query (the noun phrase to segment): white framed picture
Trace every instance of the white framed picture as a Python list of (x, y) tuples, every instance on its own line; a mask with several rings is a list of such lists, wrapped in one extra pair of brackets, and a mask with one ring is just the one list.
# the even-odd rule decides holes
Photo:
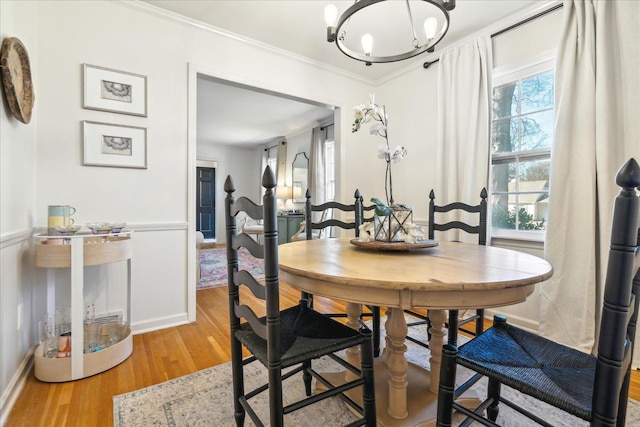
[(146, 128), (87, 121), (83, 121), (84, 159), (84, 165), (93, 166), (122, 167), (147, 169)]
[(85, 64), (83, 63), (84, 85), (83, 108), (111, 112), (147, 117), (147, 80), (146, 76)]

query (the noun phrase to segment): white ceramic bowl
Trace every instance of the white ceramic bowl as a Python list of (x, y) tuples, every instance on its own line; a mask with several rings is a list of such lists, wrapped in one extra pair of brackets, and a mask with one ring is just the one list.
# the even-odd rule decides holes
[(116, 234), (121, 232), (126, 226), (126, 223), (111, 223), (112, 231), (112, 233)]
[(72, 235), (79, 231), (81, 227), (80, 225), (72, 225), (68, 226), (57, 226), (53, 229), (62, 235)]
[(112, 231), (113, 227), (111, 224), (104, 222), (100, 222), (96, 223), (86, 223), (87, 227), (91, 230), (93, 234), (108, 234)]

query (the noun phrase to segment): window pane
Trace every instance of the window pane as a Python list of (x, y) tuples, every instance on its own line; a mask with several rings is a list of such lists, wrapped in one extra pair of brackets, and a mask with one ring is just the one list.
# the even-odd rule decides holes
[(516, 230), (515, 214), (514, 214), (516, 207), (516, 195), (497, 195), (495, 194), (491, 196), (492, 202), (492, 228), (495, 228), (509, 230)]
[(492, 166), (492, 227), (497, 229), (518, 230), (542, 230), (546, 229), (548, 206), (548, 186), (550, 166), (550, 159), (526, 161), (526, 160), (497, 163)]
[(535, 194), (526, 194), (492, 195), (492, 228), (508, 230), (531, 231), (541, 231), (546, 229), (548, 209), (548, 193), (537, 193)]
[(506, 163), (496, 164), (492, 165), (492, 191), (501, 193), (506, 192), (512, 192), (516, 191), (515, 185), (516, 177), (516, 162), (510, 162)]
[(544, 112), (535, 113), (522, 117), (522, 137), (520, 150), (528, 150), (544, 148), (550, 148), (552, 143), (554, 122), (553, 114), (553, 110), (543, 111)]
[(550, 170), (550, 159), (543, 159), (545, 160), (523, 161), (520, 164), (519, 173), (520, 185), (519, 192), (534, 191), (548, 190), (548, 185)]
[(513, 118), (502, 119), (494, 121), (492, 133), (492, 152), (495, 153), (512, 152), (517, 150), (518, 136), (518, 117)]
[(519, 202), (518, 229), (527, 231), (534, 230), (545, 230), (547, 221), (548, 211), (548, 192), (541, 192), (539, 193), (535, 193), (519, 194)]
[(511, 82), (507, 84), (495, 87), (493, 91), (493, 103), (492, 107), (493, 111), (493, 117), (497, 119), (511, 116), (518, 114), (518, 100), (516, 86), (517, 88), (517, 82)]
[(552, 71), (547, 73), (535, 76), (522, 80), (521, 87), (521, 114), (525, 114), (545, 109), (552, 108), (554, 103), (553, 94), (553, 75)]

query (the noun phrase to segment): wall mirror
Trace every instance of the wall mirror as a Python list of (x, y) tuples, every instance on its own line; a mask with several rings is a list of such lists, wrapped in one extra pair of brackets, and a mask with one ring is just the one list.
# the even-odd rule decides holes
[(293, 201), (298, 203), (305, 202), (305, 193), (309, 183), (309, 160), (305, 152), (297, 153), (292, 164), (292, 179)]

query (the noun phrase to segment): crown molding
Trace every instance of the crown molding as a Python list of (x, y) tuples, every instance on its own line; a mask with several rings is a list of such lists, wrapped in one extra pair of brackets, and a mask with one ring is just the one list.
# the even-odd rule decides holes
[(285, 57), (291, 60), (325, 70), (331, 73), (340, 75), (370, 85), (374, 85), (375, 81), (341, 69), (277, 47), (214, 26), (195, 19), (178, 14), (138, 0), (128, 1), (120, 0), (119, 4), (142, 11), (148, 14), (158, 16), (176, 22), (213, 33), (271, 53), (278, 56)]

